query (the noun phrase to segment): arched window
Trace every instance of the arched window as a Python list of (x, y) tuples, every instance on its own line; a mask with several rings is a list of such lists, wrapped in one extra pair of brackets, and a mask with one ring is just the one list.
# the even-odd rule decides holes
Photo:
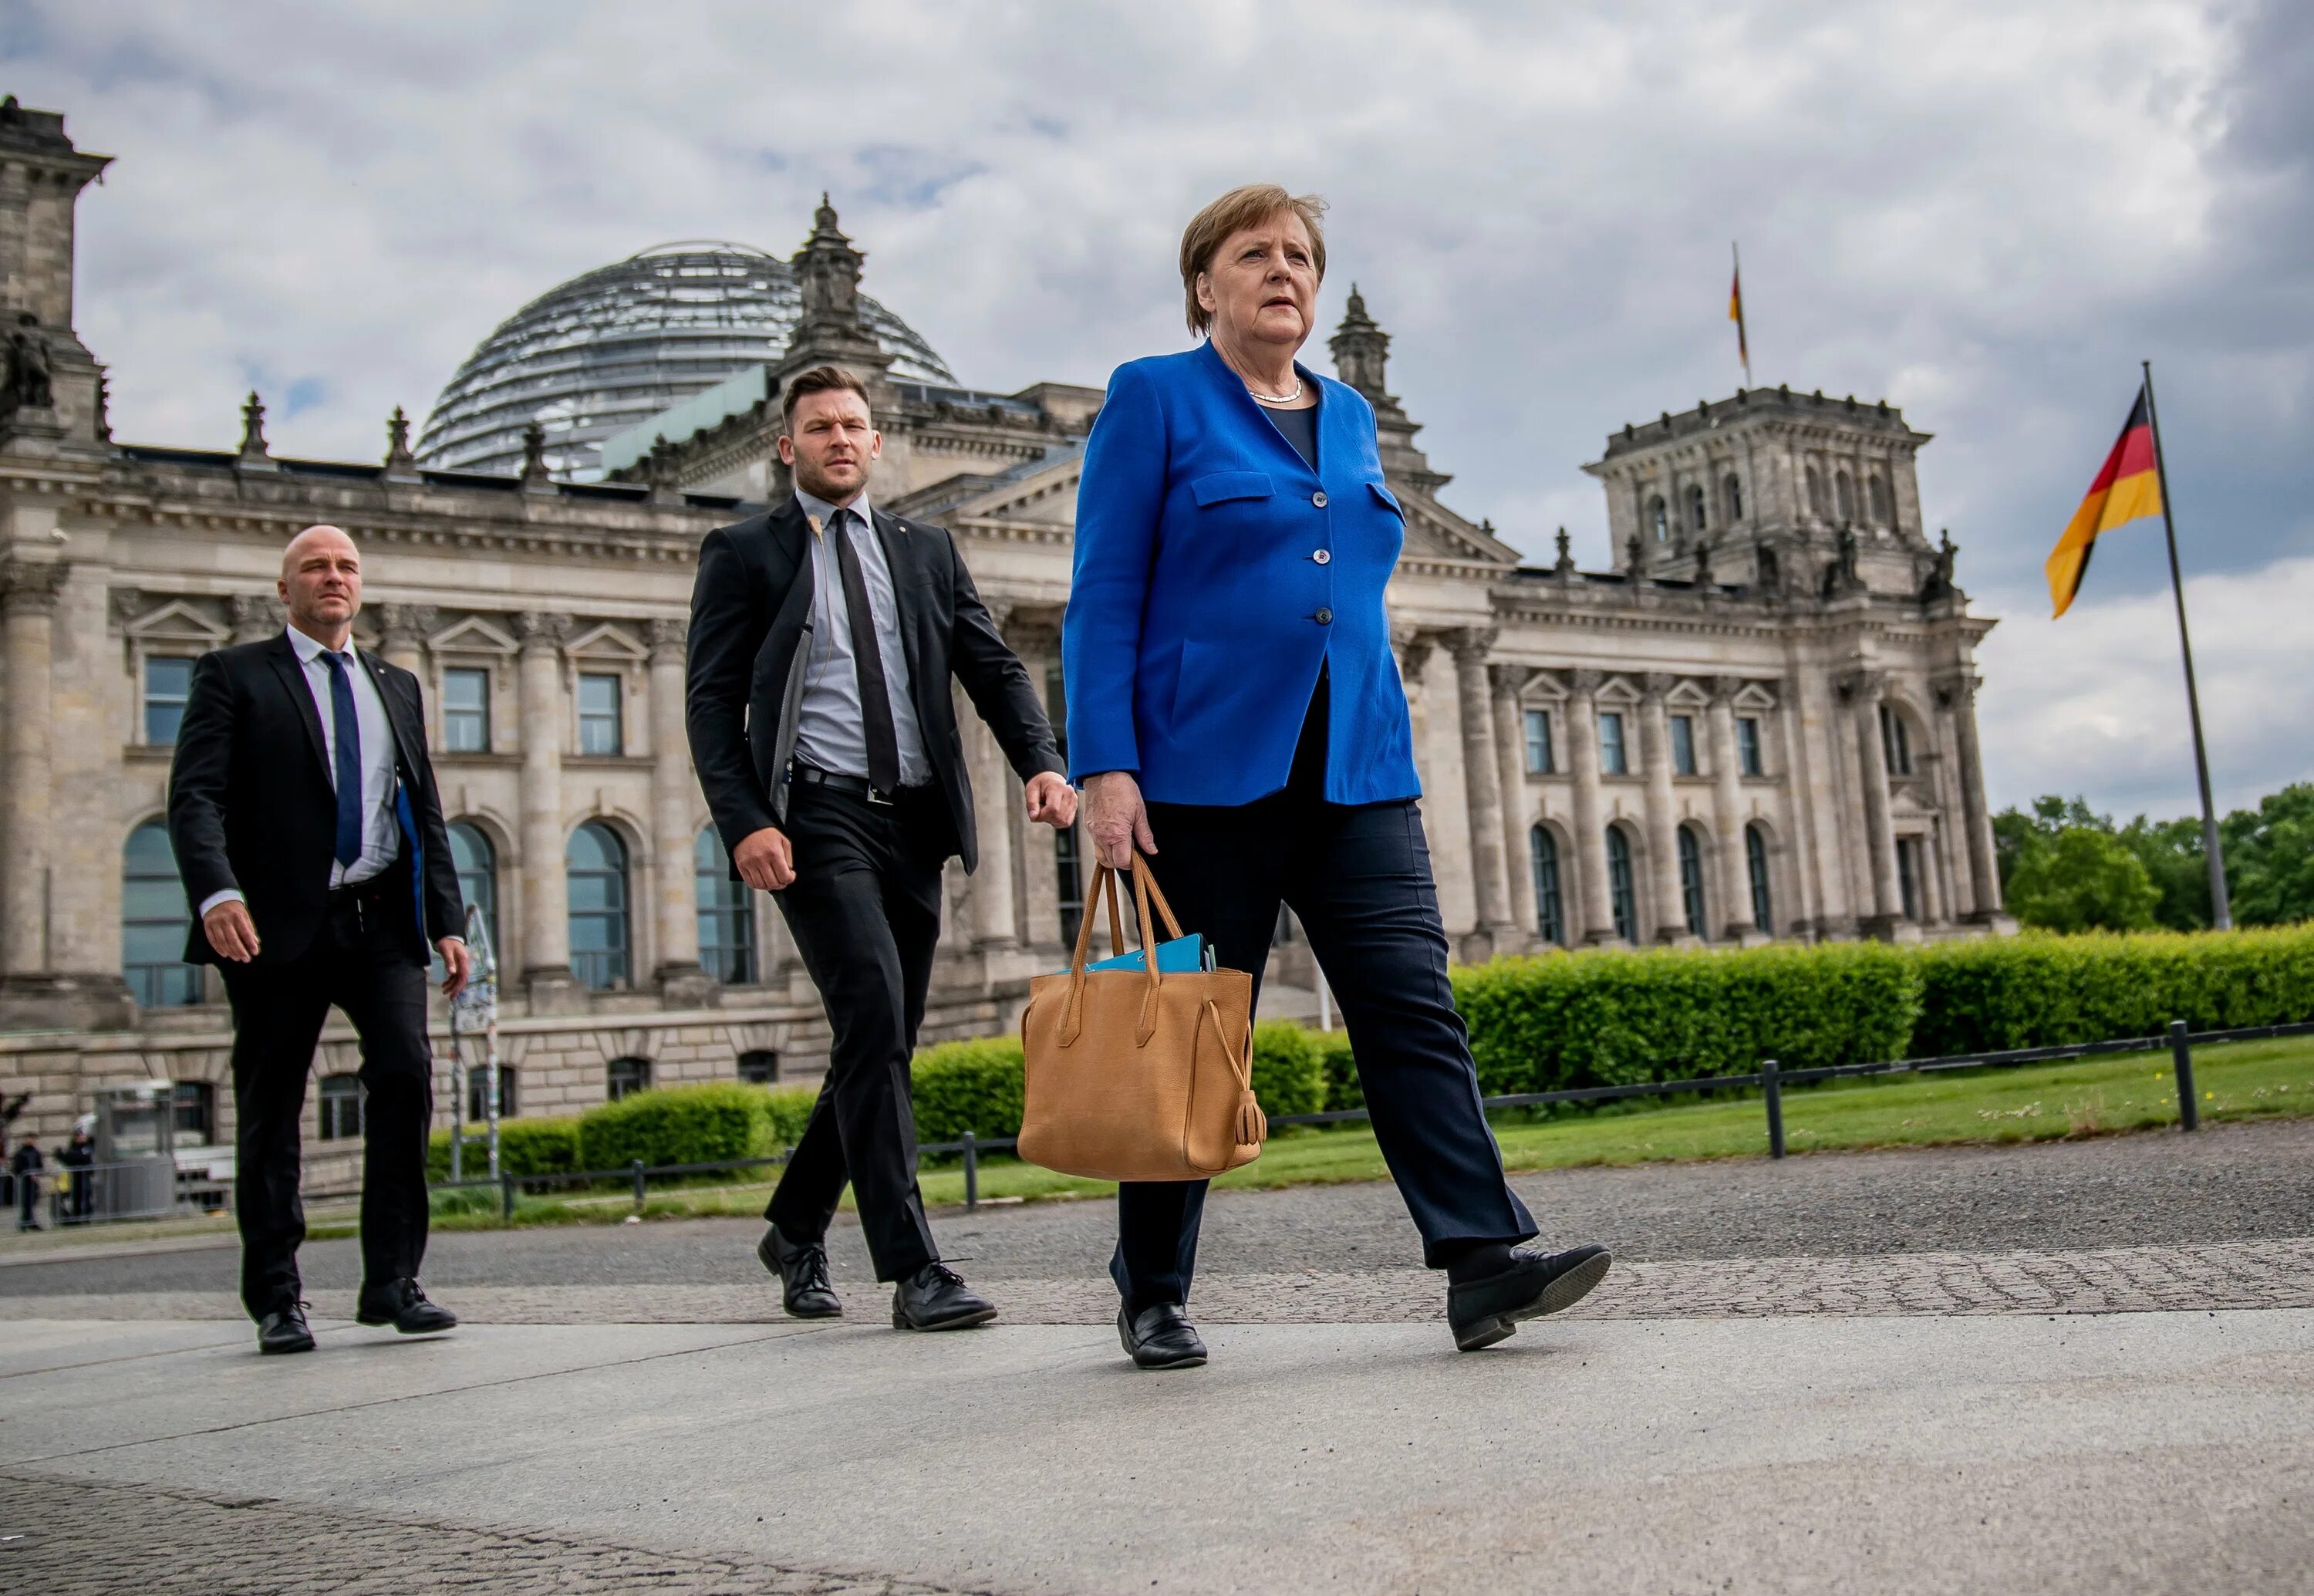
[(1840, 471), (1835, 477), (1835, 489), (1839, 519), (1844, 522), (1854, 520), (1856, 516), (1854, 488), (1852, 480), (1847, 472)]
[(1902, 714), (1885, 701), (1879, 709), (1887, 773), (1895, 776), (1911, 776), (1913, 772), (1913, 763), (1907, 727)]
[(324, 1076), (320, 1082), (318, 1139), (324, 1141), (358, 1139), (363, 1132), (363, 1090), (357, 1076), (349, 1072)]
[(1659, 494), (1649, 500), (1648, 515), (1656, 540), (1659, 542), (1667, 541), (1669, 527), (1666, 500)]
[(1618, 935), (1629, 942), (1637, 943), (1638, 936), (1631, 854), (1629, 842), (1621, 827), (1610, 826), (1606, 833), (1610, 894), (1614, 928)]
[(1689, 933), (1700, 939), (1707, 937), (1704, 877), (1699, 842), (1692, 827), (1681, 826), (1676, 834), (1681, 887), (1684, 917)]
[(625, 987), (631, 981), (631, 928), (625, 847), (613, 829), (598, 822), (587, 822), (573, 833), (565, 850), (569, 934), (573, 971), (584, 986), (596, 991)]
[(494, 955), (503, 971), (506, 951), (501, 941), (498, 913), (494, 851), (486, 834), (471, 822), (458, 821), (448, 826), (450, 848), (463, 901), (470, 911), (479, 911)]
[(1743, 516), (1743, 498), (1740, 481), (1736, 474), (1730, 473), (1724, 479), (1723, 491), (1727, 519), (1731, 523), (1740, 522)]
[(652, 1083), (652, 1065), (650, 1061), (639, 1057), (629, 1056), (611, 1060), (606, 1068), (606, 1098), (614, 1103), (633, 1093), (649, 1089)]
[(1756, 822), (1745, 826), (1745, 847), (1753, 921), (1760, 930), (1773, 935), (1773, 915), (1769, 876), (1767, 842), (1762, 828)]
[(1875, 525), (1885, 526), (1893, 524), (1893, 508), (1886, 480), (1876, 472), (1868, 479), (1868, 496), (1871, 518)]
[(1700, 483), (1690, 486), (1688, 493), (1690, 524), (1691, 531), (1701, 532), (1708, 528), (1708, 509), (1707, 496)]
[(1538, 824), (1530, 828), (1530, 860), (1537, 908), (1537, 932), (1549, 943), (1563, 945), (1566, 939), (1559, 861), (1555, 839), (1544, 826)]
[(1806, 484), (1808, 507), (1812, 514), (1820, 518), (1824, 517), (1827, 512), (1823, 479), (1818, 470), (1812, 465), (1806, 470)]
[(127, 839), (123, 865), (122, 959), (125, 978), (137, 1002), (147, 1009), (195, 1004), (201, 1001), (201, 970), (181, 961), (192, 918), (164, 824), (155, 821), (138, 828)]
[(753, 907), (746, 884), (731, 877), (729, 857), (715, 827), (711, 824), (701, 831), (694, 842), (694, 883), (700, 961), (704, 972), (724, 984), (750, 984), (757, 979)]

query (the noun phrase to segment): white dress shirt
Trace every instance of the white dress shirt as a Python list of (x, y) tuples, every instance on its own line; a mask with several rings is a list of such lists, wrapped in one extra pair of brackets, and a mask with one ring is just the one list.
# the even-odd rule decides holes
[[(350, 643), (342, 655), (354, 703), (362, 771), (362, 851), (350, 867), (331, 860), (329, 885), (331, 889), (373, 877), (393, 862), (400, 852), (401, 836), (395, 808), (396, 771), (393, 736), (378, 688)], [(291, 626), (286, 633), (300, 662), (317, 711), (323, 737), (324, 763), (335, 785), (337, 735), (331, 680), (331, 669), (322, 657), (330, 651), (320, 642)], [(198, 913), (204, 917), (220, 903), (244, 900), (239, 889), (225, 889), (203, 901)]]
[[(825, 534), (810, 538), (814, 570), (813, 630), (793, 753), (800, 763), (832, 772), (865, 777), (868, 773), (867, 745), (849, 610), (832, 535), (835, 506), (798, 489), (794, 497), (808, 515), (817, 518)], [(852, 514), (845, 528), (860, 564), (890, 704), (903, 786), (928, 783), (932, 777), (913, 700), (894, 582), (864, 490), (843, 508)]]

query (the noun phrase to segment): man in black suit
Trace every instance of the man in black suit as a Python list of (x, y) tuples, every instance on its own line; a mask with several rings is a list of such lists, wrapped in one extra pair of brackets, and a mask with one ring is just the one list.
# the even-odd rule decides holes
[(181, 878), (199, 915), (185, 958), (221, 967), (236, 1027), (232, 1063), (237, 1123), (236, 1216), (244, 1248), (242, 1292), (266, 1354), (312, 1350), (295, 1255), (305, 1234), (300, 1189), (302, 1114), (307, 1078), (329, 1008), (342, 1010), (360, 1036), (365, 1144), (358, 1321), (414, 1334), (450, 1329), (456, 1318), (427, 1299), (416, 1278), (428, 1230), (425, 1167), (432, 1101), (425, 987), (429, 940), (446, 964), (445, 992), (455, 996), (469, 974), (460, 894), (425, 739), (417, 678), (350, 645), (363, 584), (358, 551), (340, 528), (315, 525), (288, 543), (278, 587), (289, 620), (282, 636), (210, 653), (196, 664), (172, 768), (169, 828)]
[(909, 1070), (940, 928), (941, 868), (952, 853), (976, 865), (975, 812), (949, 682), (955, 675), (1024, 781), (1028, 818), (1065, 829), (1077, 804), (1037, 692), (985, 610), (948, 532), (871, 508), (864, 489), (881, 445), (861, 383), (836, 366), (801, 373), (784, 393), (780, 458), (793, 470), (797, 491), (764, 514), (710, 533), (702, 546), (689, 631), (688, 729), (694, 766), (739, 879), (776, 895), (834, 1029), (827, 1080), (768, 1206), (759, 1257), (782, 1281), (786, 1311), (808, 1318), (841, 1312), (828, 1283), (824, 1237), (848, 1177), (879, 1281), (895, 1282), (894, 1326), (931, 1331), (985, 1323), (997, 1310), (941, 1264), (916, 1185)]

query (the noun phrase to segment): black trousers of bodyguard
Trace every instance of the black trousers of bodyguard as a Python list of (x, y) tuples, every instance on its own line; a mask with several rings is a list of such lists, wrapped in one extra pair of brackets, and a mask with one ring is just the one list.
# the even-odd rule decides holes
[(828, 1015), (833, 1033), (827, 1076), (765, 1212), (765, 1218), (794, 1242), (817, 1242), (825, 1236), (847, 1179), (852, 1186), (863, 1231), (879, 1281), (902, 1279), (938, 1257), (915, 1177), (916, 1140), (909, 1084), (909, 1063), (924, 1010), (941, 919), (941, 870), (949, 823), (934, 789), (905, 790), (892, 806), (872, 805), (863, 797), (799, 783), (791, 789), (786, 829), (791, 842), (797, 878), (775, 896)]
[[(1417, 800), (1343, 807), (1323, 799), (1329, 686), (1322, 676), (1307, 717), (1286, 789), (1243, 807), (1147, 805), (1158, 852), (1148, 861), (1184, 930), (1206, 935), (1222, 966), (1253, 971), (1256, 1004), (1282, 901), (1294, 909), (1339, 1005), (1380, 1147), (1423, 1240), (1426, 1264), (1442, 1268), (1458, 1242), (1527, 1240), (1538, 1232), (1525, 1207), (1507, 1186), (1498, 1150), (1483, 1113), (1466, 1029), (1453, 1006), (1447, 976), (1448, 950)], [(1206, 1182), (1127, 1183), (1118, 1189), (1119, 1238), (1110, 1272), (1132, 1309), (1188, 1301)]]

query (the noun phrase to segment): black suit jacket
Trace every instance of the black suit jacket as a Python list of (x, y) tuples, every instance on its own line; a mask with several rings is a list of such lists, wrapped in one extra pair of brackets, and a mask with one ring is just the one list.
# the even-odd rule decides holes
[[(295, 960), (309, 948), (323, 919), (334, 853), (336, 802), (320, 716), (294, 647), (286, 634), (207, 654), (196, 664), (172, 766), (168, 826), (181, 880), (196, 916), (188, 939), (187, 963), (220, 964), (198, 917), (199, 905), (213, 894), (235, 887), (243, 893), (261, 945), (257, 963), (278, 964)], [(411, 863), (416, 908), (407, 952), (424, 965), (435, 939), (464, 935), (464, 909), (425, 738), (420, 685), (413, 675), (363, 650), (358, 655), (381, 695), (394, 737), (404, 857)]]
[[(778, 508), (709, 533), (701, 549), (688, 638), (687, 729), (694, 766), (727, 850), (764, 827), (782, 825), (810, 638), (815, 578), (808, 542), (813, 535), (801, 506), (790, 495)], [(974, 802), (948, 681), (957, 677), (1023, 781), (1040, 772), (1064, 772), (1039, 695), (984, 606), (948, 531), (877, 510), (870, 516), (893, 578), (914, 706), (952, 830), (942, 852), (961, 854), (967, 870), (977, 865)]]

